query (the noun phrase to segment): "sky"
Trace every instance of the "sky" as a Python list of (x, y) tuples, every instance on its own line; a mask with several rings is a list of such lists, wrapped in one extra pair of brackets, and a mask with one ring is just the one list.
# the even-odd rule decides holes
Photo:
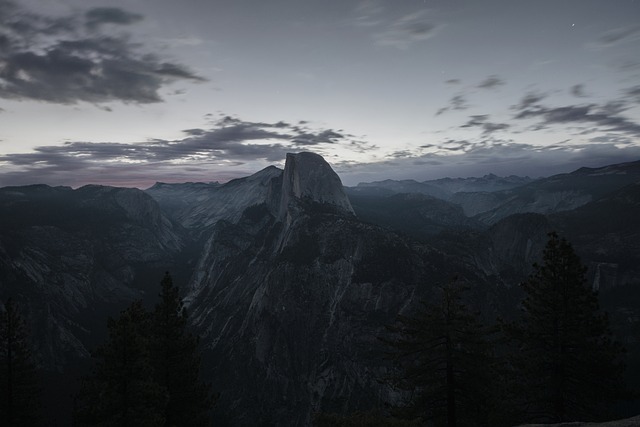
[(248, 175), (270, 165), (283, 166), (286, 152), (312, 151), (323, 155), (347, 185), (376, 180), (479, 176), (484, 174), (546, 176), (579, 168), (640, 160), (640, 0), (71, 0), (0, 0), (0, 186), (42, 183), (77, 187), (88, 183), (146, 188), (157, 182), (224, 181)]

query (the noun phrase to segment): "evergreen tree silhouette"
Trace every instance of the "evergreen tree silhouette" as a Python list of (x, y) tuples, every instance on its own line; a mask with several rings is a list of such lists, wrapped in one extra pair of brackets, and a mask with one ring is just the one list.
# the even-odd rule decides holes
[(26, 325), (12, 299), (8, 299), (4, 305), (4, 312), (0, 313), (0, 425), (10, 427), (34, 426), (39, 425), (40, 393), (40, 387), (28, 340)]
[(435, 425), (453, 427), (457, 425), (473, 426), (486, 424), (488, 417), (493, 360), (491, 355), (487, 329), (482, 326), (477, 314), (471, 312), (461, 298), (465, 289), (456, 279), (441, 288), (441, 301), (435, 305), (423, 302), (420, 312), (414, 317), (399, 316), (397, 324), (388, 328), (397, 338), (383, 339), (393, 350), (388, 354), (401, 365), (402, 373), (391, 381), (400, 388), (412, 392), (414, 397), (409, 404), (401, 408), (399, 414), (411, 419), (417, 416), (433, 420)]
[(606, 314), (600, 311), (597, 294), (588, 287), (585, 275), (586, 269), (568, 242), (552, 231), (543, 254), (542, 265), (535, 264), (533, 274), (521, 285), (526, 293), (522, 306), (522, 316), (519, 321), (507, 326), (507, 332), (516, 342), (518, 346), (514, 355), (514, 365), (519, 396), (528, 420), (533, 421), (555, 422), (596, 419), (606, 415), (607, 404), (623, 395), (624, 388), (622, 378), (623, 366), (620, 360), (622, 347), (613, 340)]
[(97, 350), (95, 356), (99, 360), (93, 375), (85, 379), (77, 404), (75, 420), (77, 425), (132, 427), (142, 426), (149, 427), (163, 426), (165, 421), (164, 410), (168, 398), (166, 389), (155, 382), (149, 349), (150, 321), (149, 314), (143, 308), (141, 302), (137, 301), (124, 310), (118, 319), (109, 319), (108, 323), (109, 341)]
[(198, 351), (199, 338), (188, 331), (187, 326), (187, 313), (179, 294), (179, 289), (175, 286), (168, 271), (161, 282), (160, 300), (151, 314), (152, 328), (151, 352), (156, 382), (168, 392), (168, 401), (164, 411), (166, 426), (191, 426), (195, 427), (209, 425), (209, 412), (213, 407), (215, 400), (210, 391), (210, 386), (200, 381), (200, 357)]

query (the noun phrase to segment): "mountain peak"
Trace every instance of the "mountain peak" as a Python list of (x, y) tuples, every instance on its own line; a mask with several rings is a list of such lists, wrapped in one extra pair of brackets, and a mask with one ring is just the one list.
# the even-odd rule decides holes
[(341, 180), (322, 156), (309, 152), (302, 152), (298, 153), (287, 153), (283, 177), (280, 210), (280, 218), (284, 217), (291, 203), (297, 200), (309, 200), (318, 203), (331, 205), (341, 212), (354, 215), (353, 209), (343, 187)]

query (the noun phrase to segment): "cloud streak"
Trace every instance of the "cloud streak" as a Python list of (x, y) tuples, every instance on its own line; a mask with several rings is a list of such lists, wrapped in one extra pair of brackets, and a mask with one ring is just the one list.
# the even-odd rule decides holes
[(466, 97), (462, 94), (458, 94), (450, 98), (448, 105), (439, 109), (434, 115), (438, 116), (448, 111), (460, 111), (468, 109), (469, 105)]
[(485, 89), (494, 89), (501, 86), (505, 85), (506, 83), (504, 80), (499, 77), (495, 75), (493, 75), (488, 77), (476, 86), (478, 87), (476, 88)]
[(595, 104), (581, 105), (573, 105), (561, 107), (551, 107), (537, 106), (532, 108), (524, 109), (515, 116), (515, 119), (538, 119), (538, 125), (540, 129), (544, 128), (549, 125), (557, 125), (578, 124), (595, 125), (601, 128), (597, 130), (608, 132), (613, 131), (621, 132), (636, 137), (640, 137), (640, 124), (622, 116), (620, 114), (624, 107), (619, 103), (612, 104), (610, 103), (603, 106), (599, 106)]
[(482, 137), (488, 136), (494, 132), (509, 129), (511, 126), (505, 123), (493, 123), (488, 121), (489, 115), (472, 115), (466, 123), (460, 126), (462, 128), (478, 128), (482, 129)]
[(89, 28), (94, 29), (102, 25), (106, 24), (129, 25), (142, 20), (143, 16), (139, 14), (132, 13), (118, 8), (110, 7), (102, 7), (98, 8), (93, 8), (85, 13), (86, 22), (85, 25)]

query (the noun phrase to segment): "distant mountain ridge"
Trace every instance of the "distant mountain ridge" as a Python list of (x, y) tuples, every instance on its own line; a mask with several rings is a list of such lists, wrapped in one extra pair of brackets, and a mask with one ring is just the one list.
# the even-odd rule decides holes
[(461, 206), (466, 216), (490, 225), (512, 214), (530, 212), (548, 214), (559, 211), (569, 211), (623, 187), (640, 181), (640, 161), (636, 161), (596, 168), (581, 168), (570, 173), (560, 174), (545, 178), (533, 179), (526, 177), (511, 176), (503, 178), (490, 174), (480, 178), (449, 178), (420, 182), (409, 180), (398, 181), (388, 180), (369, 183), (361, 183), (357, 186), (348, 188), (349, 193), (355, 196), (384, 198), (394, 194), (407, 193), (425, 194)]
[(355, 187), (350, 187), (353, 192), (365, 191), (373, 189), (383, 189), (388, 190), (394, 193), (420, 193), (443, 199), (448, 200), (456, 193), (463, 192), (491, 192), (505, 190), (518, 187), (536, 180), (529, 177), (522, 177), (513, 175), (506, 177), (502, 177), (492, 174), (488, 174), (481, 177), (455, 178), (448, 177), (420, 182), (413, 180), (389, 180), (369, 182), (361, 182)]

